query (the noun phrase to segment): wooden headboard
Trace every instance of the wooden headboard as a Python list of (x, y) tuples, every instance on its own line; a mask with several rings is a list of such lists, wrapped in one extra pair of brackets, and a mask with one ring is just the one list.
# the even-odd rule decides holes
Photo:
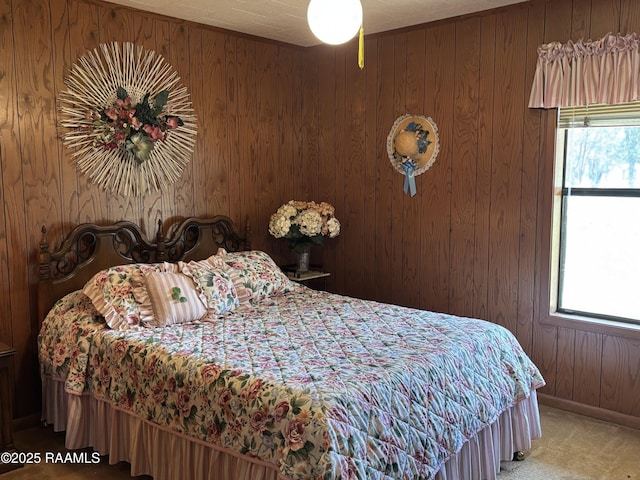
[(87, 223), (79, 225), (63, 240), (57, 251), (50, 252), (46, 232), (46, 227), (42, 226), (39, 259), (38, 310), (38, 320), (40, 324), (56, 301), (72, 291), (82, 289), (85, 283), (96, 273), (111, 266), (134, 263), (148, 263), (202, 260), (216, 253), (220, 246), (228, 251), (238, 251), (251, 249), (249, 237), (250, 231), (247, 223), (242, 236), (236, 233), (233, 223), (227, 216), (216, 216), (212, 218), (203, 218), (191, 217), (169, 227), (170, 239), (164, 239), (162, 221), (158, 221), (158, 230), (154, 241), (147, 241), (139, 226), (131, 222), (123, 221), (111, 225), (103, 226)]

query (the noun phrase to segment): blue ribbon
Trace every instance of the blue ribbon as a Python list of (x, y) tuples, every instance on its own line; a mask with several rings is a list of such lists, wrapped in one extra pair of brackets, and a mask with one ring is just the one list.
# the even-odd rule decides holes
[(405, 172), (404, 191), (405, 195), (410, 192), (411, 197), (415, 196), (416, 192), (416, 188), (414, 172), (416, 167), (413, 161), (406, 161), (401, 164)]

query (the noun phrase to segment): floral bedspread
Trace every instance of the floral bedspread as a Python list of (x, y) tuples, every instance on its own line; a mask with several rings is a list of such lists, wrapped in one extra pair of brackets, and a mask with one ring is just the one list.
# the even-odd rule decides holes
[(84, 295), (76, 291), (58, 302), (45, 320), (39, 338), (40, 373), (65, 380), (68, 393), (92, 394), (136, 415), (201, 440), (270, 462), (290, 479), (431, 479), (450, 455), (479, 430), (497, 419), (501, 412), (545, 383), (539, 372), (509, 331), (492, 323), (351, 298), (299, 287), (296, 291), (271, 298), (257, 306), (247, 306), (205, 322), (130, 332), (110, 330)]

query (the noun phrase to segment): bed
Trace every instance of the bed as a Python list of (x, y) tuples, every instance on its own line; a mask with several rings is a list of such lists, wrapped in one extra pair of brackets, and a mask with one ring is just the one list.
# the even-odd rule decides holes
[(536, 390), (545, 382), (510, 331), (489, 322), (414, 309), (316, 291), (288, 280), (266, 253), (251, 249), (248, 227), (239, 235), (229, 217), (221, 216), (206, 219), (190, 218), (175, 223), (164, 238), (160, 221), (154, 241), (148, 241), (136, 225), (127, 221), (108, 226), (85, 224), (76, 227), (54, 252), (50, 250), (45, 227), (40, 241), (38, 302), (41, 321), (38, 345), (43, 401), (42, 420), (65, 432), (67, 449), (91, 447), (112, 462), (129, 461), (132, 475), (148, 474), (157, 479), (284, 480), (321, 479), (494, 479), (502, 462), (531, 447), (531, 440), (541, 436)]

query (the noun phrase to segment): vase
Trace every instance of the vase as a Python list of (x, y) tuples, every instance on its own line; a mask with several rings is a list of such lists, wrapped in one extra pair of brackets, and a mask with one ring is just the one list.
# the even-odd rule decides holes
[(299, 274), (305, 273), (309, 271), (309, 248), (305, 248), (305, 249), (297, 253), (297, 258), (296, 273)]

